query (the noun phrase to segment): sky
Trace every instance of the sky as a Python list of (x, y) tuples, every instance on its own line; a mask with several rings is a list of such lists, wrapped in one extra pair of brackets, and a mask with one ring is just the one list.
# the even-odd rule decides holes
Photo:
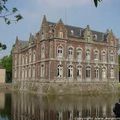
[(97, 8), (94, 5), (93, 0), (9, 0), (8, 5), (9, 8), (15, 7), (19, 9), (19, 13), (25, 18), (23, 19), (17, 23), (14, 23), (10, 25), (5, 24), (3, 19), (0, 19), (0, 42), (1, 42), (7, 45), (7, 49), (3, 51), (0, 51), (0, 58), (1, 58), (6, 55), (9, 55), (12, 48), (12, 46), (15, 42), (16, 38), (17, 35), (19, 39), (24, 40), (28, 40), (29, 38), (30, 33), (34, 34), (40, 30), (41, 23), (43, 18), (43, 15), (46, 15), (48, 21), (54, 22), (58, 22), (60, 18), (63, 20), (64, 24), (65, 24), (82, 27), (85, 28), (88, 24), (92, 30), (94, 30), (102, 32), (106, 32), (107, 29), (112, 29), (114, 34), (118, 38), (120, 38), (120, 0), (104, 0), (99, 4)]

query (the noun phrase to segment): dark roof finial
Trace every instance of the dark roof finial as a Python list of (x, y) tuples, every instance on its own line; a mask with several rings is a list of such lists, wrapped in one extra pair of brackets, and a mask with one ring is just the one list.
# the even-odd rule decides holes
[(88, 25), (87, 24), (87, 29), (90, 30), (90, 26)]
[(61, 18), (60, 18), (58, 22), (58, 23), (63, 24), (63, 22)]
[(44, 15), (43, 18), (42, 23), (46, 23), (47, 21), (46, 15)]

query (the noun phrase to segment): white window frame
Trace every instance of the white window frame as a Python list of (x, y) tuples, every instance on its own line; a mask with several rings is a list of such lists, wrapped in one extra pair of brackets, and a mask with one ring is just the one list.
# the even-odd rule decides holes
[(63, 56), (63, 45), (62, 47), (61, 45), (57, 47), (57, 56), (58, 58), (62, 58)]
[(77, 53), (77, 59), (78, 63), (80, 61), (82, 61), (82, 49), (81, 48), (77, 48), (76, 55)]
[(42, 78), (45, 77), (45, 64), (41, 64), (41, 69), (40, 67), (41, 71), (41, 74), (40, 75)]
[(91, 66), (86, 66), (86, 78), (89, 79), (91, 78)]
[(62, 78), (63, 76), (63, 66), (62, 65), (58, 65), (57, 70), (57, 76), (58, 78)]
[(73, 78), (73, 67), (74, 66), (70, 65), (68, 67), (68, 78)]
[(86, 51), (86, 60), (89, 61), (91, 60), (91, 52), (88, 48)]
[(72, 59), (74, 55), (74, 51), (73, 47), (68, 47), (68, 58)]

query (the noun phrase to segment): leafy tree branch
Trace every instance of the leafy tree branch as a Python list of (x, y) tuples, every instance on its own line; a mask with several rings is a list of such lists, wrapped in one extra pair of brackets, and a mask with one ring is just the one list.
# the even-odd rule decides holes
[(23, 18), (21, 14), (19, 14), (19, 12), (17, 8), (15, 7), (11, 8), (13, 9), (8, 9), (7, 4), (8, 0), (0, 0), (0, 18), (4, 19), (5, 23), (9, 25), (10, 24), (13, 22), (17, 22)]

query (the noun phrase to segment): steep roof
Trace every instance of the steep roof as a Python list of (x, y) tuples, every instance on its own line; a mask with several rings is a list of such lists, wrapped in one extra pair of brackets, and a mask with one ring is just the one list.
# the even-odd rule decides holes
[[(78, 38), (83, 37), (82, 34), (84, 32), (85, 28), (78, 27), (69, 25), (65, 25), (66, 28), (68, 32), (68, 36), (71, 37), (80, 37)], [(97, 40), (96, 41), (100, 42), (106, 40), (104, 39), (106, 34), (105, 33), (93, 30), (90, 31), (94, 34), (92, 35), (97, 35)], [(49, 25), (53, 25), (53, 26), (57, 23), (49, 22), (48, 22)], [(72, 36), (71, 31), (75, 32), (74, 33)]]
[(23, 48), (27, 46), (28, 46), (29, 41), (28, 43), (28, 41), (19, 40), (20, 43), (22, 47)]

